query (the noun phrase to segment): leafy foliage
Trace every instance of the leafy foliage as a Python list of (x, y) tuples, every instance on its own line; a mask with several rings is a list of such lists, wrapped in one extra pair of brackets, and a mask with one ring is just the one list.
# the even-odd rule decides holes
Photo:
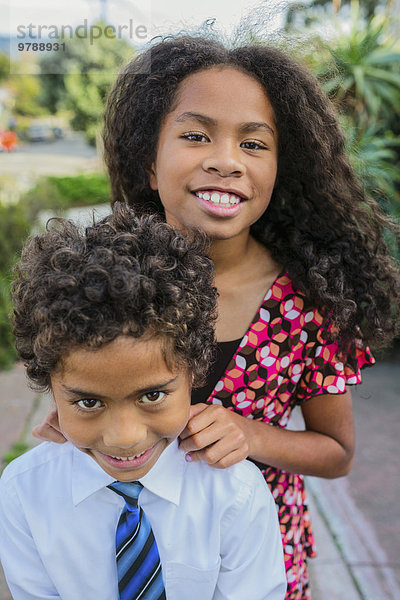
[(0, 369), (5, 369), (11, 367), (15, 361), (16, 357), (16, 352), (14, 347), (11, 322), (9, 316), (12, 310), (9, 286), (9, 281), (4, 276), (0, 275)]
[(49, 181), (53, 183), (58, 191), (65, 200), (67, 207), (98, 204), (101, 203), (108, 203), (110, 199), (110, 187), (108, 177), (104, 174), (94, 173), (67, 177), (48, 177)]
[(30, 220), (34, 221), (41, 210), (46, 210), (51, 209), (58, 213), (71, 207), (88, 206), (106, 203), (110, 202), (110, 187), (108, 177), (104, 174), (94, 173), (72, 176), (58, 177), (54, 176), (44, 177), (38, 180), (35, 186), (25, 194), (21, 200), (21, 205), (29, 216)]
[(9, 281), (11, 269), (16, 261), (24, 240), (28, 235), (30, 226), (24, 210), (19, 205), (9, 205), (7, 206), (0, 204), (0, 368), (6, 368), (11, 366), (15, 360), (16, 354), (13, 344), (13, 340), (11, 324), (9, 317), (12, 308), (11, 303), (9, 287)]
[(10, 69), (10, 61), (8, 57), (4, 54), (0, 52), (0, 82), (5, 79), (6, 79), (9, 73)]
[(348, 151), (351, 163), (359, 178), (363, 183), (366, 194), (380, 202), (384, 210), (396, 218), (400, 219), (400, 196), (397, 187), (400, 182), (400, 172), (396, 164), (398, 157), (397, 151), (400, 147), (400, 136), (395, 137), (390, 133), (380, 134), (378, 125), (369, 125), (364, 131), (356, 127), (348, 118), (345, 127), (347, 138)]
[(30, 224), (23, 207), (18, 204), (4, 205), (0, 203), (0, 275), (6, 276), (14, 264), (17, 258), (23, 243), (30, 231)]
[(389, 35), (389, 20), (381, 14), (365, 22), (360, 17), (358, 3), (352, 4), (351, 28), (349, 33), (340, 33), (336, 39), (329, 41), (329, 46), (325, 45), (325, 50), (316, 70), (316, 75), (320, 79), (325, 90), (342, 111), (358, 120), (379, 119), (390, 122), (394, 113), (400, 111), (400, 48)]
[[(40, 65), (43, 81), (41, 99), (45, 106), (53, 113), (62, 108), (70, 109), (74, 115), (70, 125), (76, 130), (84, 131), (88, 142), (94, 145), (100, 125), (105, 103), (105, 99), (112, 82), (124, 61), (133, 56), (133, 50), (129, 43), (120, 39), (112, 39), (102, 36), (91, 43), (89, 38), (74, 38), (66, 43), (66, 50), (61, 58), (50, 55), (41, 61)], [(102, 23), (96, 24), (105, 27)]]

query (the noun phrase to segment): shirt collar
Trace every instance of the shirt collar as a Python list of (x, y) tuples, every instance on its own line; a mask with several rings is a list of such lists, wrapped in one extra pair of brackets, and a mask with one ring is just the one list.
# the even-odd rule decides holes
[[(184, 457), (184, 453), (178, 448), (178, 441), (174, 440), (166, 448), (150, 471), (139, 480), (148, 491), (179, 506), (180, 495), (186, 463)], [(91, 456), (74, 447), (73, 452), (72, 481), (72, 499), (75, 506), (94, 493), (104, 488), (115, 480), (104, 471)]]
[(184, 457), (184, 452), (179, 449), (178, 441), (174, 439), (166, 448), (150, 471), (139, 480), (146, 489), (155, 494), (179, 506), (179, 503), (184, 474), (187, 464)]

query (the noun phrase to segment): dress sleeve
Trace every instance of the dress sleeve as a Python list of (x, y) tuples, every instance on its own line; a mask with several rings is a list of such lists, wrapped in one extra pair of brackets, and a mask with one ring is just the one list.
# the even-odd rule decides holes
[(368, 347), (363, 347), (361, 340), (355, 340), (346, 354), (340, 353), (336, 342), (324, 343), (315, 346), (313, 354), (306, 358), (303, 372), (297, 388), (296, 401), (299, 404), (317, 395), (330, 394), (344, 394), (347, 386), (361, 383), (361, 368), (374, 365), (375, 361)]

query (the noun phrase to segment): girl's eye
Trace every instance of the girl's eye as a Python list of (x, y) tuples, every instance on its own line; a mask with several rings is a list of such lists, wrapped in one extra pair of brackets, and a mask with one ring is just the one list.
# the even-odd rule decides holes
[(189, 132), (187, 133), (182, 135), (183, 138), (188, 140), (190, 141), (199, 142), (203, 142), (208, 141), (208, 137), (203, 134), (198, 132)]
[(145, 403), (154, 403), (159, 401), (163, 399), (166, 395), (166, 393), (161, 391), (152, 391), (154, 392), (149, 392), (145, 394), (140, 398), (140, 402)]
[(241, 146), (251, 150), (266, 150), (267, 148), (266, 146), (259, 142), (255, 141), (244, 141), (246, 142), (242, 142)]
[(75, 402), (75, 403), (80, 409), (87, 410), (91, 410), (99, 408), (102, 406), (102, 403), (98, 400), (90, 398), (86, 398), (81, 400)]

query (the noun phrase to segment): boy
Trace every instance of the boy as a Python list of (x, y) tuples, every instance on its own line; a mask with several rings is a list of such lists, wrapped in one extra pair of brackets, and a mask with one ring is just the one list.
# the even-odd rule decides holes
[[(13, 287), (16, 344), (21, 358), (25, 361), (28, 376), (39, 390), (51, 390), (57, 405), (61, 429), (69, 443), (61, 446), (45, 442), (12, 463), (4, 472), (0, 482), (0, 556), (11, 592), (16, 600), (60, 598), (64, 600), (166, 599), (171, 600), (282, 600), (286, 586), (280, 535), (274, 502), (259, 471), (247, 461), (221, 471), (200, 462), (187, 463), (176, 441), (188, 421), (191, 386), (200, 384), (212, 352), (216, 299), (210, 260), (203, 255), (204, 240), (190, 240), (152, 217), (137, 219), (126, 207), (116, 204), (113, 215), (82, 233), (70, 222), (55, 219), (58, 226), (31, 240), (24, 250)], [(137, 518), (136, 531), (120, 545), (119, 535), (131, 518)], [(152, 559), (151, 573), (142, 585), (138, 572)], [(125, 549), (131, 544), (136, 562), (123, 566)], [(138, 489), (139, 500), (123, 495), (130, 488)], [(135, 553), (137, 539), (147, 530), (143, 546)]]

